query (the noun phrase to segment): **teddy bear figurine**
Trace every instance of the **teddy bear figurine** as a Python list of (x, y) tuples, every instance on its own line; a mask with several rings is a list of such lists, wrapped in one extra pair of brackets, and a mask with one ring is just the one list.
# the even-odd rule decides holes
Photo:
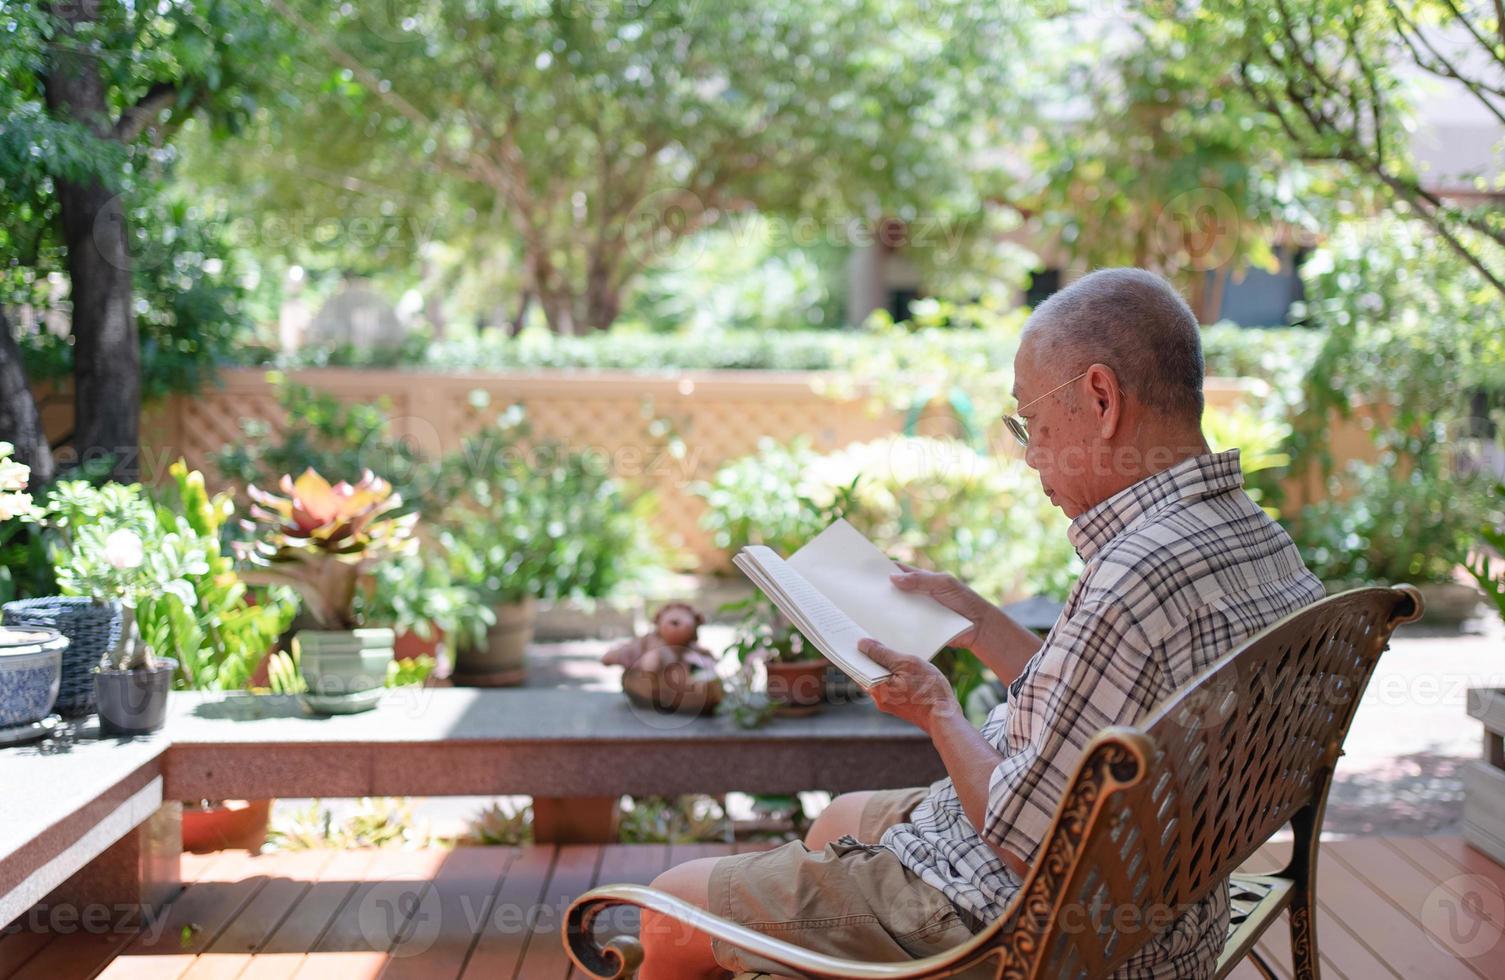
[(654, 616), (654, 632), (622, 642), (612, 647), (602, 658), (602, 664), (622, 666), (627, 669), (660, 673), (675, 665), (682, 665), (688, 669), (707, 668), (714, 670), (716, 663), (709, 650), (698, 643), (698, 629), (704, 622), (704, 616), (687, 603), (671, 602), (660, 608)]

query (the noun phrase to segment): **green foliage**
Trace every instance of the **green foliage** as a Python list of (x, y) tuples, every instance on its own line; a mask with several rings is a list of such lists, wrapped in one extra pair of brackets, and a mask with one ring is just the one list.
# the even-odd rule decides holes
[(1505, 567), (1499, 564), (1505, 553), (1505, 483), (1496, 483), (1492, 494), (1490, 519), (1482, 523), (1477, 532), (1479, 541), (1473, 543), (1473, 552), (1465, 566), (1467, 570), (1474, 578), (1501, 618), (1505, 620)]
[(484, 643), (487, 628), (496, 621), (493, 610), (476, 588), (455, 582), (449, 563), (442, 557), (421, 552), (416, 554), (403, 555), (379, 564), (371, 575), (370, 588), (357, 592), (355, 607), (357, 621), (389, 625), (400, 634), (409, 630), (424, 640), (433, 639), (437, 628), (461, 646), (478, 646)]
[(413, 849), (443, 843), (432, 834), (427, 826), (417, 821), (411, 803), (404, 798), (360, 798), (358, 809), (342, 822), (336, 822), (332, 812), (317, 799), (287, 817), (273, 820), (268, 828), (267, 843), (271, 850), (286, 851), (332, 848), (392, 848)]
[(158, 527), (172, 528), (177, 541), (196, 549), (203, 561), (203, 571), (188, 577), (193, 589), (192, 603), (149, 603), (138, 611), (138, 620), (149, 636), (154, 627), (166, 638), (158, 649), (178, 659), (183, 680), (193, 689), (226, 691), (246, 689), (258, 664), (290, 624), (298, 605), (289, 591), (275, 588), (253, 596), (235, 569), (233, 557), (223, 544), (224, 530), (234, 513), (234, 505), (229, 493), (208, 497), (201, 472), (189, 470), (181, 459), (170, 467), (171, 483), (166, 486), (156, 506)]
[[(516, 255), (493, 278), (508, 295), (527, 288), (556, 332), (610, 326), (640, 270), (676, 258), (673, 246), (727, 214), (754, 207), (766, 214), (803, 215), (842, 230), (873, 215), (971, 217), (1001, 181), (983, 149), (1023, 71), (1015, 52), (1027, 16), (986, 1), (946, 0), (921, 6), (871, 0), (810, 4), (778, 0), (724, 0), (715, 4), (609, 3), (477, 4), (455, 0), (425, 4), (399, 19), (380, 8), (297, 0), (285, 9), (308, 42), (290, 47), (297, 81), (259, 121), (261, 150), (214, 162), (223, 185), (258, 192), (246, 207), (301, 227), (337, 226), (331, 250), (355, 268), (415, 264), (421, 241), (469, 242), (469, 265), (491, 264), (500, 240)], [(353, 234), (356, 220), (369, 221), (371, 234)], [(310, 174), (340, 174), (341, 181), (308, 180)]]
[[(1476, 439), (1472, 405), (1476, 394), (1499, 389), (1498, 367), (1505, 319), (1489, 285), (1440, 241), (1411, 223), (1391, 217), (1342, 225), (1302, 269), (1308, 296), (1301, 315), (1324, 328), (1324, 341), (1303, 384), (1286, 449), (1298, 468), (1314, 462), (1327, 480), (1327, 500), (1304, 509), (1293, 522), (1292, 533), (1317, 572), (1327, 578), (1387, 581), (1446, 581), (1480, 520), (1482, 487), (1458, 465)], [(1366, 404), (1378, 422), (1371, 431), (1380, 464), (1337, 472), (1329, 443), (1330, 419), (1350, 416), (1358, 404)]]
[(387, 689), (408, 686), (423, 686), (438, 664), (435, 658), (426, 654), (411, 658), (395, 659), (388, 662), (384, 685)]
[(620, 812), (618, 839), (623, 843), (674, 843), (723, 842), (728, 839), (728, 819), (720, 802), (709, 796), (683, 796), (679, 797), (627, 797)]
[[(66, 312), (67, 257), (61, 230), (59, 181), (97, 187), (123, 198), (131, 265), (131, 301), (140, 332), (142, 393), (146, 400), (199, 388), (250, 330), (242, 308), (243, 288), (223, 226), (192, 208), (170, 188), (178, 157), (172, 139), (189, 119), (201, 120), (205, 134), (226, 135), (237, 129), (255, 107), (253, 93), (276, 81), (287, 62), (276, 55), (287, 46), (281, 22), (249, 0), (221, 0), (206, 4), (100, 4), (70, 38), (61, 25), (70, 8), (39, 2), (12, 2), (0, 9), (0, 76), (7, 82), (0, 91), (0, 292), (0, 304)], [(75, 46), (87, 47), (97, 57), (108, 115), (96, 128), (47, 105), (45, 81)], [(42, 333), (19, 338), (33, 380), (64, 376), (71, 371), (72, 349), (66, 339)]]
[[(255, 328), (246, 311), (247, 296), (232, 248), (223, 239), (223, 229), (163, 189), (152, 189), (128, 215), (132, 237), (133, 294), (141, 349), (142, 402), (151, 403), (173, 394), (191, 394), (214, 382), (222, 365), (239, 359)], [(71, 338), (40, 331), (22, 335), (18, 341), (32, 382), (69, 378), (74, 370)], [(26, 302), (42, 312), (55, 305), (55, 295), (49, 287), (48, 274), (63, 268), (60, 255), (53, 261), (14, 270), (9, 294), (0, 294), (0, 302)]]
[(1001, 601), (1025, 592), (1063, 597), (1080, 568), (1065, 533), (1066, 519), (1045, 499), (1023, 461), (994, 459), (956, 440), (897, 437), (852, 446), (829, 454), (816, 454), (802, 441), (783, 446), (765, 439), (756, 455), (727, 463), (708, 484), (695, 489), (709, 504), (704, 520), (718, 546), (734, 551), (748, 543), (765, 543), (787, 556), (829, 523), (819, 509), (828, 505), (847, 487), (854, 493), (844, 516), (893, 557), (952, 572), (982, 593)]
[(657, 561), (657, 550), (647, 534), (647, 516), (653, 500), (645, 495), (632, 496), (609, 472), (609, 461), (603, 453), (573, 450), (558, 442), (533, 439), (519, 405), (499, 414), (495, 423), (466, 439), (459, 450), (443, 461), (445, 506), (437, 518), (440, 527), (438, 539), (449, 559), (452, 579), (478, 591), (490, 604), (515, 602), (528, 597), (548, 600), (609, 598), (638, 581)]
[(459, 842), (473, 846), (512, 846), (530, 843), (533, 837), (532, 826), (532, 804), (525, 804), (516, 810), (500, 801), (494, 801), (470, 819), (468, 831)]
[(1327, 499), (1303, 508), (1292, 534), (1309, 568), (1323, 580), (1382, 584), (1446, 582), (1452, 580), (1454, 567), (1463, 560), (1484, 517), (1479, 489), (1465, 481), (1439, 477), (1418, 469), (1408, 471), (1393, 458), (1381, 465), (1352, 464), (1348, 484), (1352, 497)]
[(210, 457), (225, 476), (243, 485), (272, 486), (285, 474), (300, 474), (311, 468), (334, 481), (357, 482), (368, 469), (380, 473), (402, 499), (404, 510), (423, 510), (437, 478), (437, 468), (392, 430), (389, 402), (346, 403), (332, 395), (274, 374), (272, 378), (287, 423), (280, 432), (256, 419), (241, 420), (242, 438)]
[(1275, 271), (1269, 231), (1272, 221), (1298, 226), (1313, 224), (1302, 205), (1305, 177), (1276, 124), (1236, 86), (1226, 49), (1201, 35), (1212, 31), (1194, 5), (1164, 1), (1126, 10), (1113, 22), (1120, 30), (1089, 32), (1087, 39), (1042, 56), (1041, 68), (1055, 82), (1044, 104), (1057, 106), (1071, 99), (1086, 99), (1087, 111), (1074, 119), (1046, 118), (1032, 149), (1036, 186), (1026, 200), (1069, 258), (1082, 267), (1135, 266), (1161, 272), (1176, 282), (1204, 323), (1217, 317), (1217, 282), (1253, 266)]
[[(732, 486), (743, 472), (765, 458), (775, 463), (786, 477), (797, 477), (790, 464), (797, 462), (797, 453), (814, 462), (806, 444), (797, 443), (787, 455), (781, 455), (778, 448), (765, 439), (763, 454), (729, 464), (716, 474), (714, 487), (697, 487), (695, 491), (707, 499), (710, 508), (702, 521), (729, 552), (750, 544), (765, 545), (786, 557), (839, 518), (865, 525), (866, 521), (858, 512), (857, 487), (860, 476), (836, 487), (816, 488), (809, 496), (796, 489), (791, 497), (788, 485), (761, 484), (762, 490)], [(820, 651), (784, 615), (766, 595), (756, 591), (746, 599), (722, 605), (720, 613), (741, 613), (726, 651), (748, 666), (756, 657), (768, 662), (796, 662), (821, 656)], [(762, 706), (737, 692), (726, 710), (744, 728), (763, 718)], [(774, 513), (749, 514), (749, 510), (760, 511), (765, 503), (773, 504)]]
[[(222, 541), (222, 531), (234, 512), (229, 495), (207, 496), (201, 474), (188, 470), (181, 460), (171, 467), (172, 480), (155, 503), (139, 485), (106, 484), (97, 488), (84, 481), (60, 481), (51, 487), (46, 504), (52, 535), (51, 556), (63, 594), (122, 598), (134, 605), (136, 625), (152, 652), (177, 659), (181, 685), (202, 690), (235, 690), (244, 688), (261, 659), (290, 622), (297, 603), (284, 589), (253, 596), (235, 570), (234, 563)], [(135, 536), (140, 546), (140, 561), (125, 568), (113, 565), (122, 532)]]
[(687, 346), (702, 346), (689, 338), (745, 331), (754, 336), (767, 332), (841, 325), (845, 287), (844, 251), (830, 241), (802, 245), (790, 241), (785, 224), (755, 213), (728, 215), (716, 226), (683, 243), (675, 254), (675, 260), (645, 271), (618, 325), (626, 328), (638, 323), (656, 331), (688, 333)]

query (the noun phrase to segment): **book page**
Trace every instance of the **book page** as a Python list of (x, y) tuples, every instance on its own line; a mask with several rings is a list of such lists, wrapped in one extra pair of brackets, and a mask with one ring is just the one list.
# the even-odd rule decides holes
[(970, 626), (969, 621), (926, 595), (901, 592), (888, 577), (903, 570), (846, 521), (840, 518), (787, 559), (786, 563), (862, 629), (864, 633), (897, 651), (930, 660), (950, 639)]
[(868, 687), (889, 675), (889, 671), (858, 650), (856, 643), (868, 634), (769, 548), (750, 545), (734, 556), (733, 561), (822, 653), (861, 685)]

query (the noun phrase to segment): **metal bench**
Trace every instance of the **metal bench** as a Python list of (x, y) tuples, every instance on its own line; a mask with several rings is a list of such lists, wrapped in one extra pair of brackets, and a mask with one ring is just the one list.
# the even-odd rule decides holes
[[(893, 980), (960, 976), (1106, 978), (1170, 921), (1156, 911), (1185, 908), (1231, 879), (1235, 916), (1215, 975), (1223, 978), (1247, 955), (1267, 978), (1276, 976), (1252, 948), (1282, 910), (1290, 913), (1292, 959), (1298, 980), (1319, 976), (1313, 914), (1321, 822), (1335, 763), (1371, 672), (1396, 626), (1419, 618), (1423, 602), (1415, 588), (1358, 589), (1320, 601), (1277, 622), (1232, 651), (1136, 726), (1105, 729), (1091, 740), (1020, 891), (1001, 917), (966, 943), (942, 954), (907, 963), (868, 963), (820, 955), (711, 914), (652, 888), (630, 885), (597, 887), (570, 906), (561, 935), (574, 964), (591, 976), (628, 977), (641, 962), (641, 946), (631, 935), (598, 942), (594, 927), (603, 910), (624, 904), (652, 909), (785, 966), (799, 976)], [(1262, 876), (1232, 873), (1288, 822), (1295, 833), (1291, 859), (1283, 870)], [(1126, 929), (1125, 921), (1160, 925)]]

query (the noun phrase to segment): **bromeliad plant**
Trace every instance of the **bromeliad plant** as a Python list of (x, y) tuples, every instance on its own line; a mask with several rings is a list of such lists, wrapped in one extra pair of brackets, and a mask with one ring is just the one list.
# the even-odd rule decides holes
[(367, 470), (356, 485), (344, 481), (333, 485), (311, 468), (296, 479), (284, 474), (280, 484), (281, 496), (249, 486), (251, 520), (243, 522), (255, 539), (240, 546), (242, 557), (258, 567), (247, 575), (248, 580), (293, 586), (303, 599), (304, 610), (316, 629), (343, 630), (356, 628), (356, 593), (363, 576), (382, 560), (414, 552), (418, 541), (412, 536), (418, 513), (383, 517), (402, 506), (402, 499), (386, 482)]

